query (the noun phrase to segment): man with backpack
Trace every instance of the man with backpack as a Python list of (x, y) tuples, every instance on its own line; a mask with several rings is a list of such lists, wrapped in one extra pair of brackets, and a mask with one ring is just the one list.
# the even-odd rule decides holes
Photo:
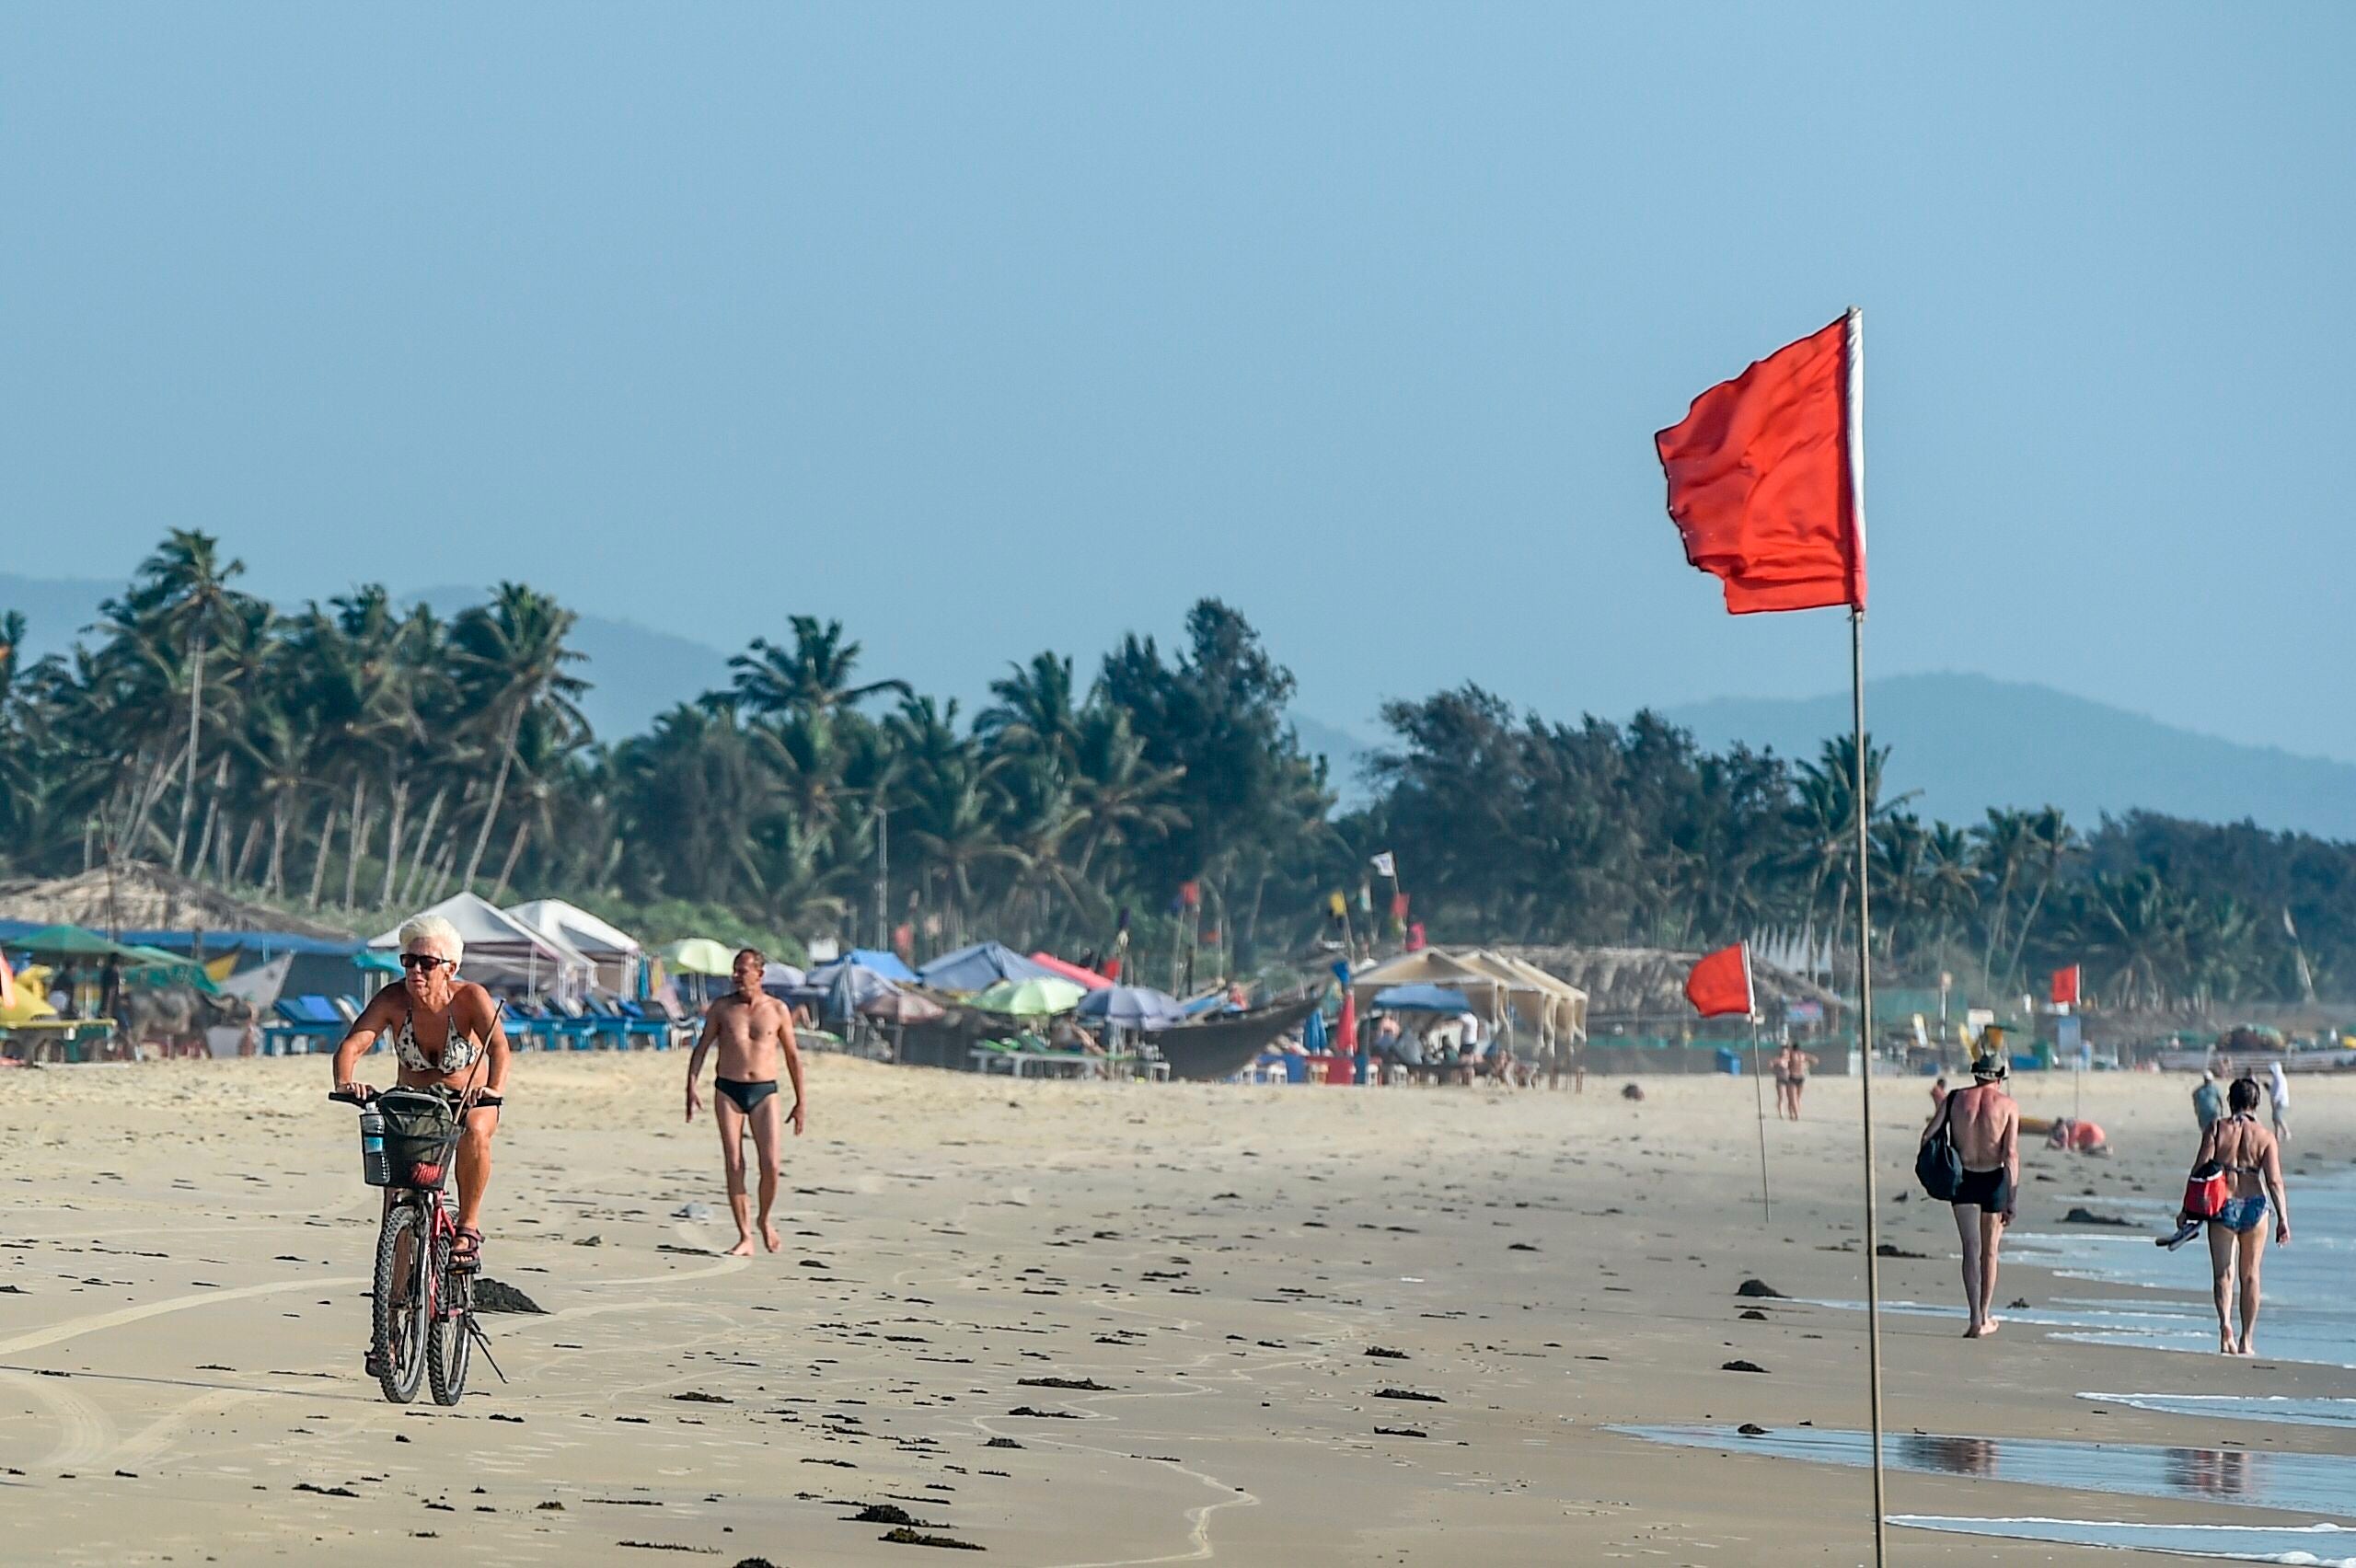
[(2015, 1216), (2019, 1176), (2018, 1107), (2004, 1087), (2008, 1069), (2004, 1055), (1992, 1049), (1974, 1060), (1972, 1087), (1949, 1092), (1923, 1138), (1925, 1147), (1941, 1139), (1951, 1142), (1958, 1170), (1952, 1192), (1932, 1193), (1952, 1205), (1961, 1245), (1961, 1269), (1969, 1321), (1965, 1338), (1982, 1338), (1994, 1333), (1999, 1324), (1992, 1313), (2002, 1234)]

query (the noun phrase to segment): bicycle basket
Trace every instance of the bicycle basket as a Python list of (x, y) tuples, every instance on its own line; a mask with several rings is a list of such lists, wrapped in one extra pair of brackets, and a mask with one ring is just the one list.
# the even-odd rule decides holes
[(457, 1136), (457, 1123), (450, 1104), (439, 1094), (419, 1090), (393, 1090), (379, 1096), (375, 1104), (386, 1122), (385, 1145), (393, 1186), (435, 1189), (445, 1186)]

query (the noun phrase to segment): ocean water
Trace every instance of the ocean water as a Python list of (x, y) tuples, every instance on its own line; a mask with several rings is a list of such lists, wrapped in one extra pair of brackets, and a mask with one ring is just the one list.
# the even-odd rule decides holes
[[(2356, 1458), (2239, 1448), (2113, 1444), (2072, 1440), (1910, 1434), (1884, 1435), (1883, 1458), (1886, 1470), (2187, 1502), (2269, 1508), (2356, 1521)], [(1748, 1436), (1726, 1425), (1649, 1425), (1610, 1428), (1657, 1443), (1862, 1468), (1871, 1464), (1871, 1435), (1858, 1430), (1783, 1426)]]
[[(2164, 1525), (2099, 1519), (1892, 1515), (1891, 1524), (1938, 1532), (2236, 1561), (2356, 1568), (2356, 1458), (2207, 1446), (2145, 1446), (2027, 1438), (1886, 1435), (1883, 1458), (1888, 1469), (2208, 1505), (2281, 1509), (2316, 1517), (2304, 1525)], [(2147, 1224), (2146, 1230), (2018, 1231), (2006, 1239), (2005, 1262), (2031, 1264), (2108, 1293), (2055, 1297), (2029, 1309), (1999, 1311), (2012, 1333), (2040, 1330), (2054, 1339), (2217, 1355), (2205, 1236), (2170, 1253), (2151, 1241), (2173, 1227), (2172, 1204), (2131, 1200), (2101, 1205)], [(2292, 1178), (2292, 1245), (2266, 1248), (2257, 1343), (2258, 1362), (2356, 1366), (2356, 1179), (2304, 1180)], [(2183, 1417), (2188, 1435), (2214, 1442), (2246, 1422), (2356, 1430), (2356, 1398), (2272, 1394), (2224, 1395), (2144, 1391), (2080, 1393), (2079, 1399)], [(1747, 1436), (1723, 1426), (1614, 1428), (1657, 1442), (1856, 1467), (1870, 1464), (1870, 1436), (1863, 1432), (1787, 1427)], [(1885, 1301), (1886, 1312), (1964, 1319), (1959, 1303)], [(1817, 1303), (1862, 1311), (1859, 1301)]]
[[(2090, 1320), (2068, 1326), (2056, 1338), (2215, 1355), (2216, 1322), (2210, 1297), (2211, 1269), (2206, 1237), (2197, 1237), (2173, 1252), (2157, 1248), (2144, 1233), (2029, 1232), (2007, 1238), (2004, 1260), (2049, 1269), (2060, 1277), (2131, 1288), (2134, 1296), (2101, 1304), (2106, 1311), (2125, 1310), (2140, 1321)], [(2356, 1270), (2356, 1179), (2303, 1180), (2293, 1176), (2291, 1184), (2292, 1244), (2278, 1248), (2268, 1242), (2261, 1273), (2262, 1308), (2256, 1338), (2259, 1359), (2356, 1367), (2356, 1300), (2349, 1287)], [(2162, 1205), (2148, 1210), (2154, 1232), (2168, 1229), (2174, 1209)], [(2082, 1319), (2088, 1316), (2084, 1304), (2054, 1303)]]
[[(2006, 1236), (2003, 1262), (2047, 1269), (2059, 1278), (2127, 1290), (2127, 1295), (2055, 1297), (2030, 1309), (1998, 1310), (2006, 1324), (2045, 1329), (2054, 1339), (2215, 1355), (2217, 1338), (2206, 1237), (2198, 1236), (2173, 1252), (2154, 1245), (2152, 1238), (2173, 1228), (2173, 1205), (2131, 1200), (2100, 1206), (2150, 1223), (2147, 1230), (2047, 1232), (2024, 1229)], [(2292, 1244), (2267, 1247), (2261, 1275), (2262, 1307), (2257, 1335), (2258, 1359), (2356, 1368), (2356, 1179), (2294, 1180), (2292, 1186)], [(1885, 1312), (1964, 1320), (1960, 1303), (1884, 1300)], [(1811, 1304), (1863, 1311), (1861, 1300), (1820, 1300)], [(1999, 1297), (2008, 1300), (2015, 1293), (2000, 1283)]]
[(2356, 1399), (2272, 1395), (2116, 1394), (2082, 1391), (2080, 1400), (2195, 1418), (2200, 1421), (2228, 1420), (2256, 1421), (2356, 1430)]
[(2306, 1565), (2310, 1568), (2356, 1568), (2356, 1529), (2330, 1523), (2281, 1527), (2227, 1525), (2157, 1525), (2121, 1521), (2074, 1520), (2039, 1517), (1997, 1518), (1892, 1514), (1889, 1523), (1906, 1528), (2059, 1544), (2074, 1544), (2235, 1561)]

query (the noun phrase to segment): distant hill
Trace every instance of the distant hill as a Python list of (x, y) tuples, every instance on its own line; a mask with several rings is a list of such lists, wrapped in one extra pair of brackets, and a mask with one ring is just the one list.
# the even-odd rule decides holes
[[(1892, 747), (1888, 790), (1923, 791), (1915, 806), (1922, 815), (1969, 825), (1990, 806), (2058, 805), (2083, 825), (2135, 807), (2213, 823), (2253, 820), (2262, 826), (2356, 840), (2356, 766), (2233, 743), (2043, 686), (1958, 673), (1896, 676), (1867, 683), (1867, 724), (1876, 743)], [(1815, 758), (1824, 739), (1850, 728), (1850, 696), (1844, 692), (1803, 700), (1722, 698), (1662, 709), (1714, 750), (1739, 740), (1795, 758)]]
[(1371, 796), (1361, 776), (1362, 765), (1376, 748), (1357, 735), (1297, 710), (1290, 716), (1303, 751), (1311, 755), (1325, 755), (1329, 764), (1329, 784), (1338, 798), (1337, 811), (1350, 811), (1367, 803)]

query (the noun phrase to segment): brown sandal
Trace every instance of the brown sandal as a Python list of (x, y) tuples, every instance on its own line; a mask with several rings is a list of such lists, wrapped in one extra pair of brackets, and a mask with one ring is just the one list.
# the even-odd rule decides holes
[(471, 1227), (457, 1227), (449, 1259), (449, 1267), (452, 1273), (471, 1274), (479, 1272), (483, 1237), (480, 1229)]

